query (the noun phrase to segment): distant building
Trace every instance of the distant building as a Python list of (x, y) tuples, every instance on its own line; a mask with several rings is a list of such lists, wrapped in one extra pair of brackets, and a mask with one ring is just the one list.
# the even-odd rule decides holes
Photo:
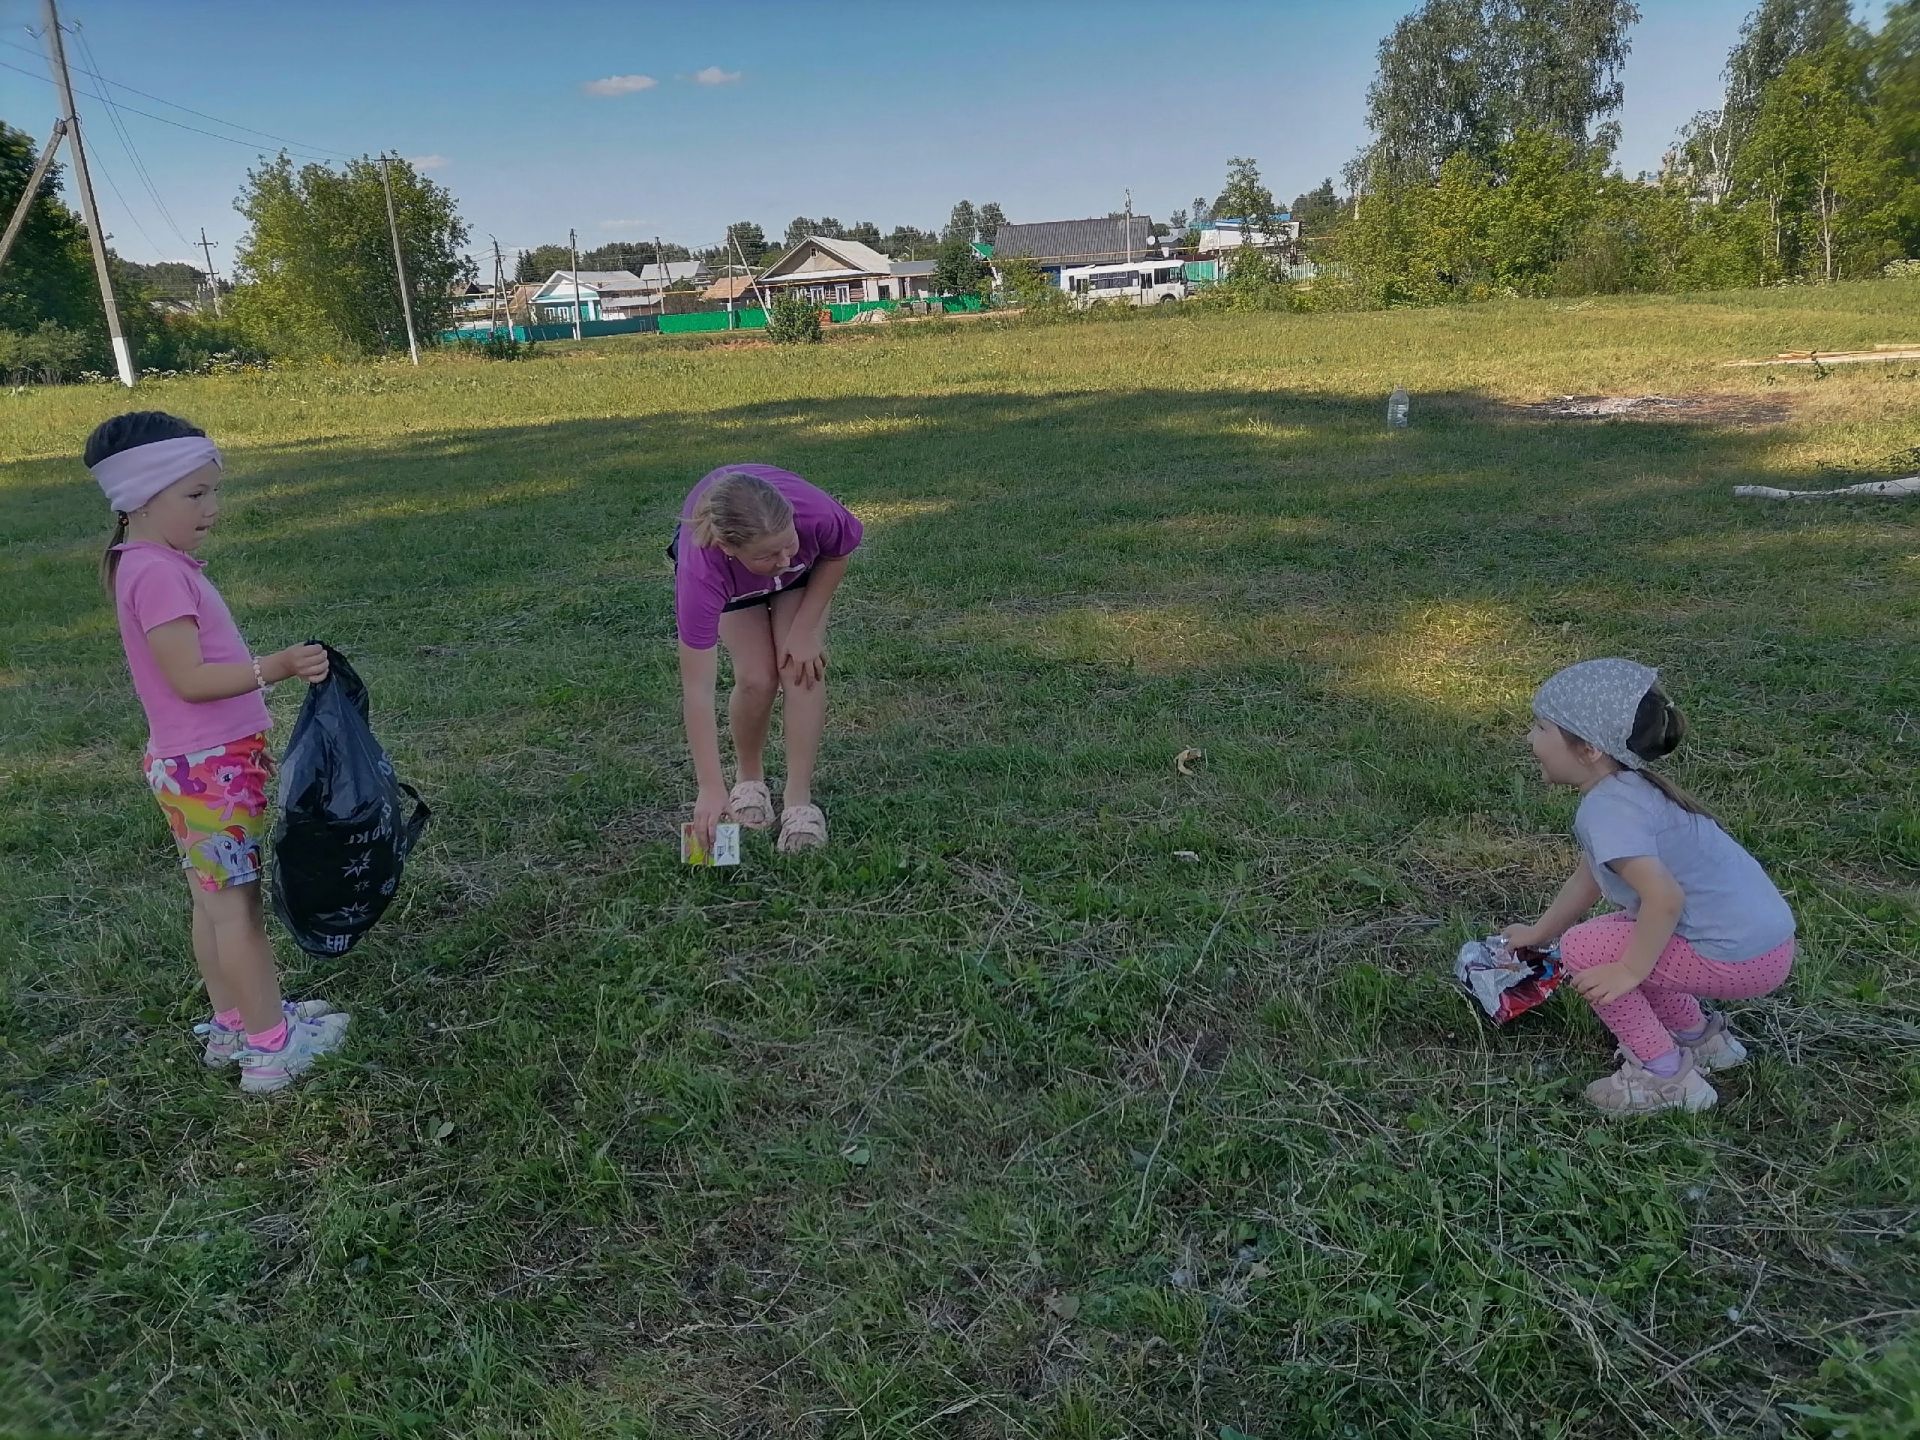
[(736, 293), (769, 299), (784, 291), (800, 291), (817, 304), (846, 303), (912, 299), (933, 294), (934, 261), (895, 261), (860, 242), (811, 235), (783, 253)]
[(1063, 269), (1143, 261), (1163, 254), (1150, 216), (1131, 216), (1001, 225), (989, 249), (991, 262), (997, 272), (1008, 261), (1018, 259), (1031, 261), (1058, 284)]
[(641, 314), (659, 313), (666, 291), (676, 285), (697, 285), (708, 273), (701, 261), (662, 261), (642, 266), (638, 274), (630, 270), (574, 272), (556, 271), (533, 295), (531, 305), (540, 323), (572, 323), (576, 307), (583, 321), (627, 319)]
[(1283, 212), (1264, 221), (1254, 221), (1245, 224), (1237, 218), (1212, 218), (1199, 230), (1195, 253), (1202, 256), (1213, 256), (1250, 246), (1264, 250), (1292, 249), (1299, 244), (1301, 224)]

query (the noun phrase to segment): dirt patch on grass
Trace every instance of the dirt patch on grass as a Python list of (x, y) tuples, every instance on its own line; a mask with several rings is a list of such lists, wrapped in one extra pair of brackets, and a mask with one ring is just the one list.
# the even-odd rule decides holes
[(1511, 407), (1512, 412), (1527, 418), (1550, 420), (1605, 420), (1609, 419), (1679, 421), (1745, 427), (1781, 424), (1791, 417), (1791, 410), (1784, 399), (1764, 396), (1710, 393), (1686, 395), (1571, 395)]

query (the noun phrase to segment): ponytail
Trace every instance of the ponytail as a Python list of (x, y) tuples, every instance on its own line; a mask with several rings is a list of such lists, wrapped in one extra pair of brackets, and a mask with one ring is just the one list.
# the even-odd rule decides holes
[(119, 558), (117, 547), (126, 541), (128, 527), (128, 516), (123, 512), (116, 512), (115, 527), (100, 561), (100, 579), (103, 589), (111, 599), (115, 594), (115, 583)]
[(1649, 768), (1637, 772), (1680, 809), (1707, 819), (1717, 821), (1717, 817), (1689, 793), (1662, 774)]
[[(1655, 685), (1648, 690), (1639, 702), (1629, 740), (1629, 747), (1635, 755), (1649, 762), (1664, 758), (1677, 748), (1687, 732), (1687, 723), (1681, 709)], [(1684, 811), (1710, 819), (1716, 819), (1709, 810), (1686, 791), (1665, 776), (1650, 768), (1638, 771), (1670, 801)]]
[[(1656, 685), (1642, 696), (1637, 708), (1627, 747), (1637, 757), (1647, 763), (1669, 756), (1679, 745), (1689, 729), (1683, 713)], [(1679, 809), (1717, 822), (1717, 817), (1692, 795), (1649, 765), (1633, 772), (1642, 776)], [(1570, 741), (1598, 751), (1599, 747), (1561, 726), (1555, 726)]]

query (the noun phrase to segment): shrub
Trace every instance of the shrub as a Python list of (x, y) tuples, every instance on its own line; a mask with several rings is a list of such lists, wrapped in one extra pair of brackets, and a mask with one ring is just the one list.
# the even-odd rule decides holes
[(51, 321), (45, 321), (34, 331), (0, 331), (0, 372), (13, 384), (56, 384), (78, 379), (90, 348), (89, 338), (80, 332), (64, 328)]
[(451, 348), (458, 354), (478, 359), (501, 361), (515, 361), (531, 358), (536, 350), (533, 340), (521, 341), (509, 331), (494, 330), (479, 338), (466, 337), (454, 341)]
[(271, 368), (269, 350), (248, 334), (236, 321), (202, 312), (166, 316), (140, 347), (139, 358), (144, 371), (183, 374), (230, 373)]
[(774, 344), (819, 343), (823, 337), (820, 310), (812, 301), (796, 290), (787, 290), (776, 296), (768, 310), (767, 336)]
[(1189, 302), (1207, 309), (1239, 312), (1294, 310), (1303, 308), (1292, 285), (1285, 281), (1281, 264), (1262, 251), (1244, 248), (1233, 256), (1226, 277), (1196, 294)]

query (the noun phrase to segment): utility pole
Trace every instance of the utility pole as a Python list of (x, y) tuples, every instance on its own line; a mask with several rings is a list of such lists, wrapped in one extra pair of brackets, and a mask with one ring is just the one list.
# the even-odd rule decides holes
[[(510, 337), (512, 324), (510, 309), (507, 304), (501, 248), (496, 238), (489, 236), (493, 248), (494, 260), (494, 287), (495, 304), (492, 311), (496, 315), (504, 315), (506, 329)], [(495, 327), (499, 326), (499, 320), (494, 320)]]
[(734, 252), (739, 258), (743, 268), (747, 270), (749, 281), (748, 289), (753, 294), (758, 296), (761, 308), (765, 311), (767, 304), (765, 292), (759, 286), (757, 277), (753, 277), (753, 267), (747, 264), (743, 246), (731, 226), (727, 229), (727, 237), (732, 244)]
[(67, 139), (91, 247), (111, 345), (120, 382), (129, 389), (135, 385), (135, 374), (127, 341), (122, 330), (107, 259), (106, 236), (100, 222), (86, 159), (55, 0), (42, 0), (49, 47), (67, 129)]
[(24, 226), (25, 220), (38, 194), (40, 187), (53, 164), (58, 145), (67, 132), (66, 120), (56, 120), (51, 137), (43, 148), (4, 233), (0, 238), (0, 265), (4, 265), (6, 257)]
[(381, 174), (395, 262), (411, 361), (416, 367), (421, 363), (415, 334), (409, 289), (405, 273), (389, 171), (389, 158), (384, 151), (380, 158)]
[(573, 269), (570, 277), (574, 288), (572, 309), (573, 325), (573, 338), (577, 341), (582, 339), (581, 316), (582, 299), (576, 231), (570, 227), (569, 240)]
[(221, 313), (221, 302), (217, 274), (214, 269), (211, 254), (212, 242), (208, 241), (203, 226), (200, 232), (200, 245), (206, 258), (208, 283), (211, 292), (213, 309), (217, 318)]
[(1126, 261), (1131, 264), (1133, 260), (1132, 225), (1132, 208), (1130, 187), (1125, 190), (1125, 222), (1127, 251), (1126, 256)]

